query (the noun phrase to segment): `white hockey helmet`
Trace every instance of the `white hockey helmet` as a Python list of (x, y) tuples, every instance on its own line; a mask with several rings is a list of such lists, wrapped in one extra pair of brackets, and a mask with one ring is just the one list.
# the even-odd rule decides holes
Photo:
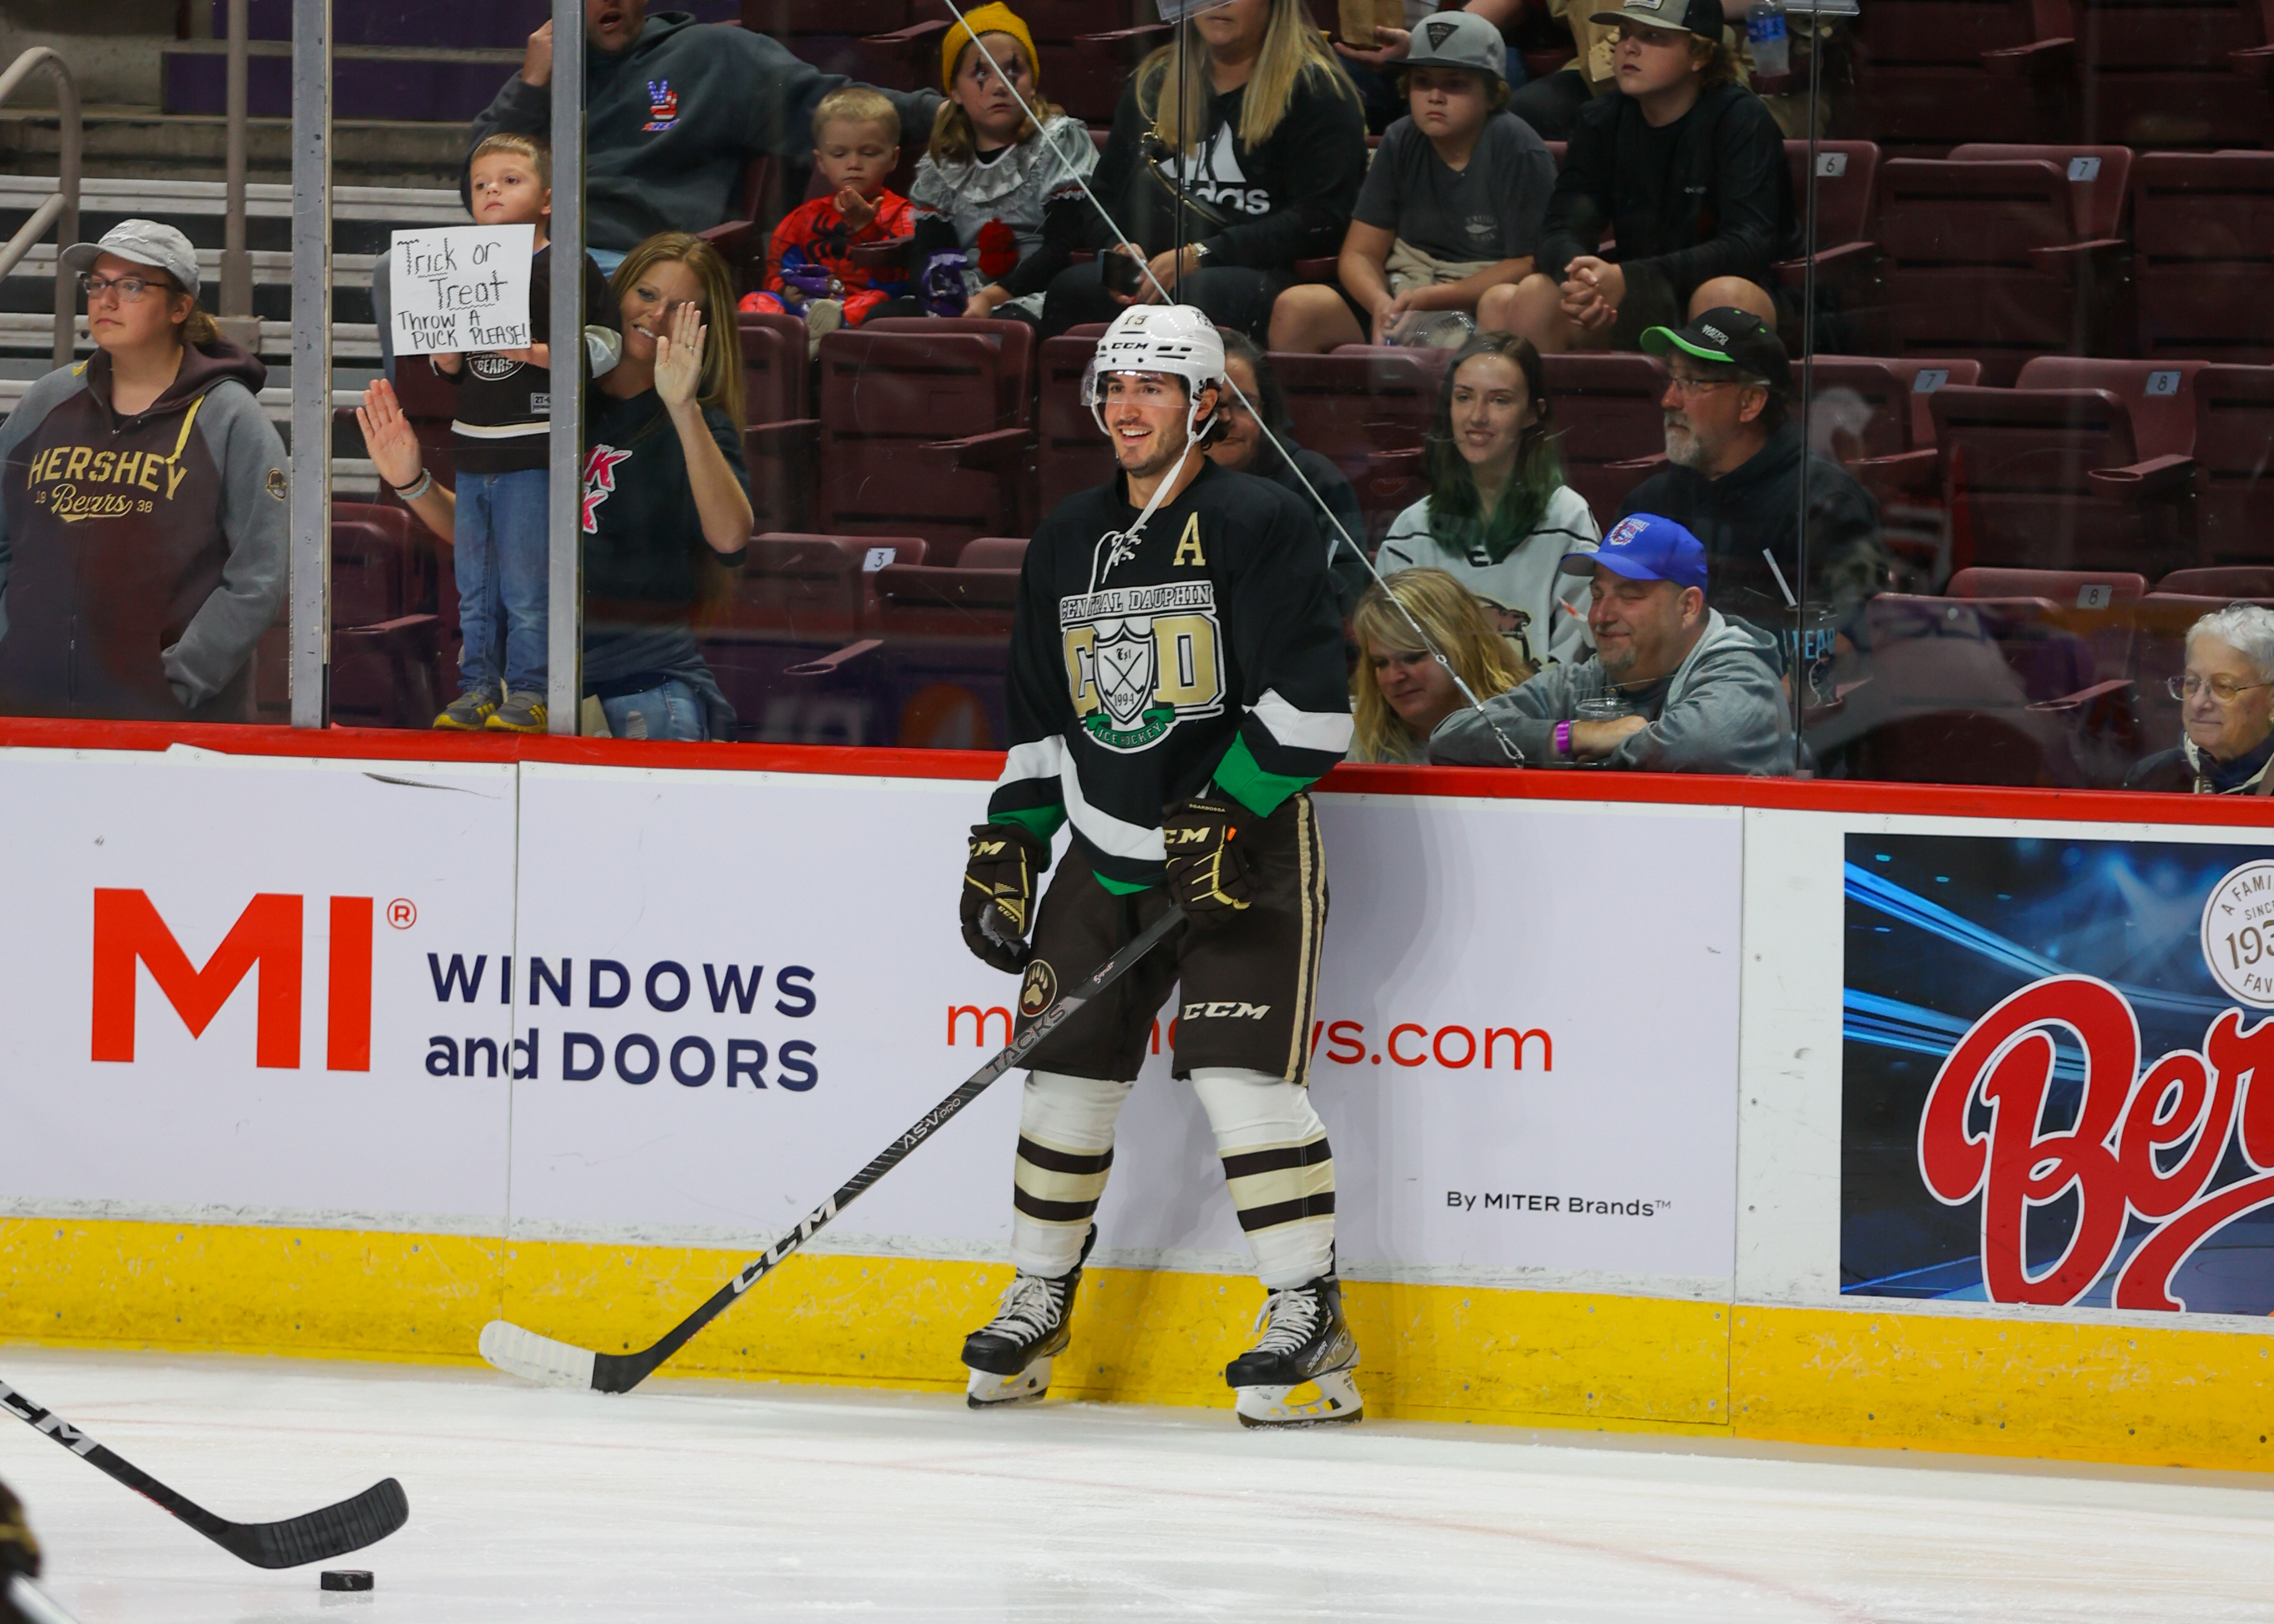
[(1083, 379), (1081, 397), (1103, 432), (1107, 432), (1102, 416), (1105, 377), (1112, 373), (1158, 373), (1177, 376), (1185, 382), (1190, 405), (1187, 418), (1188, 436), (1194, 427), (1201, 387), (1215, 383), (1223, 397), (1226, 360), (1222, 339), (1214, 324), (1195, 306), (1172, 305), (1133, 305), (1117, 317), (1099, 341)]

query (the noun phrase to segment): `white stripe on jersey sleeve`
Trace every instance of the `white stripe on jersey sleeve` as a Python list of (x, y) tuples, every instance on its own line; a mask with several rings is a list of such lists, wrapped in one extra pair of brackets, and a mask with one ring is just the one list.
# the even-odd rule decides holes
[(1288, 748), (1320, 751), (1340, 756), (1347, 753), (1353, 733), (1353, 717), (1347, 711), (1321, 713), (1301, 711), (1273, 689), (1267, 689), (1250, 710), (1261, 720), (1276, 742)]
[(1067, 764), (1067, 754), (1063, 739), (1055, 733), (1043, 738), (1015, 745), (1007, 752), (1005, 765), (997, 782), (998, 787), (1031, 780), (1052, 779), (1060, 777)]
[(1135, 861), (1159, 862), (1165, 861), (1165, 842), (1160, 827), (1143, 827), (1124, 821), (1090, 805), (1084, 798), (1075, 762), (1067, 752), (1060, 775), (1065, 801), (1072, 824), (1095, 846), (1111, 855)]

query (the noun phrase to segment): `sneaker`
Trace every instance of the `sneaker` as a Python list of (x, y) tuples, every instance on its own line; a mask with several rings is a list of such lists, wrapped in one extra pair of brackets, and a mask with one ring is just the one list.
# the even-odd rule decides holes
[(521, 733), (541, 733), (547, 730), (547, 709), (544, 694), (533, 691), (510, 692), (503, 707), (493, 707), (486, 724), (487, 730)]
[(1084, 1240), (1081, 1260), (1064, 1276), (1048, 1277), (1019, 1271), (1005, 1294), (994, 1320), (967, 1336), (961, 1357), (972, 1372), (966, 1402), (973, 1410), (1038, 1400), (1047, 1392), (1053, 1357), (1070, 1344), (1071, 1307), (1096, 1231), (1093, 1224)]
[(844, 325), (843, 304), (840, 300), (831, 298), (817, 298), (808, 301), (804, 307), (803, 315), (809, 339), (809, 359), (817, 356), (822, 339)]
[(481, 731), (496, 713), (498, 707), (494, 700), (484, 693), (468, 692), (460, 695), (436, 718), (433, 725), (434, 729), (459, 731)]
[(1231, 1363), (1225, 1372), (1227, 1384), (1236, 1390), (1236, 1415), (1243, 1426), (1280, 1427), (1354, 1422), (1362, 1417), (1361, 1402), (1352, 1374), (1359, 1364), (1359, 1350), (1344, 1320), (1337, 1278), (1328, 1274), (1302, 1287), (1270, 1290), (1257, 1322), (1261, 1335), (1255, 1346)]

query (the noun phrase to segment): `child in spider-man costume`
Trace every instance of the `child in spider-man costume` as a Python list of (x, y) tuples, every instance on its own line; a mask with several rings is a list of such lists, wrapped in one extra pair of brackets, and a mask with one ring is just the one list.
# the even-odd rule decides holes
[(856, 262), (854, 249), (907, 238), (914, 224), (910, 203), (885, 184), (898, 163), (898, 117), (890, 102), (875, 91), (852, 86), (825, 97), (815, 116), (815, 166), (831, 189), (829, 195), (805, 203), (781, 221), (770, 239), (764, 290), (746, 295), (739, 308), (749, 311), (779, 311), (802, 317), (813, 342), (840, 325), (857, 325), (886, 301), (908, 292), (908, 274), (904, 263), (873, 266)]

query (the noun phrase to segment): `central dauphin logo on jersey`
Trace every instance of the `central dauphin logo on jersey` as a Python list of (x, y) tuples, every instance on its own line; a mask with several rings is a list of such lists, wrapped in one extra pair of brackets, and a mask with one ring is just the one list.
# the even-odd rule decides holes
[(1182, 720), (1221, 713), (1224, 684), (1212, 582), (1201, 581), (1118, 589), (1061, 598), (1060, 617), (1065, 666), (1079, 726), (1097, 743), (1116, 752), (1139, 752), (1154, 745)]

